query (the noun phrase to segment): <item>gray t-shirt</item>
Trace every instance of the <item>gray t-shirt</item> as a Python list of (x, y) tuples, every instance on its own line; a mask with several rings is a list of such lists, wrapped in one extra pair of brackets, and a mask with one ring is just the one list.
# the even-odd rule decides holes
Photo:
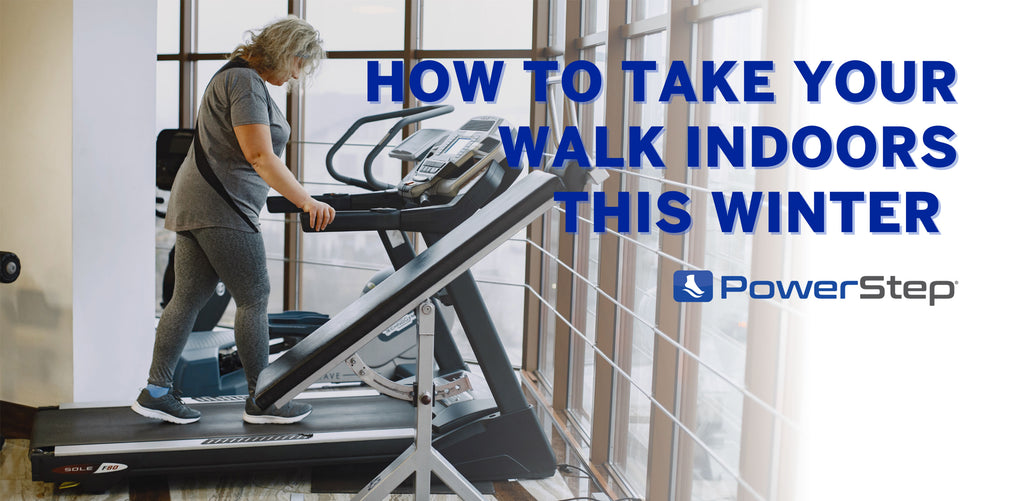
[[(260, 123), (270, 125), (273, 152), (280, 157), (291, 131), (286, 119), (271, 98), (269, 103), (265, 84), (256, 71), (242, 67), (221, 71), (210, 81), (201, 102), (198, 114), (198, 133), (211, 169), (243, 212), (258, 229), (259, 215), (265, 204), (269, 187), (246, 160), (233, 130), (235, 126)], [(175, 179), (169, 199), (164, 228), (173, 231), (183, 231), (207, 227), (225, 227), (248, 232), (252, 230), (202, 176), (196, 166), (193, 143)]]

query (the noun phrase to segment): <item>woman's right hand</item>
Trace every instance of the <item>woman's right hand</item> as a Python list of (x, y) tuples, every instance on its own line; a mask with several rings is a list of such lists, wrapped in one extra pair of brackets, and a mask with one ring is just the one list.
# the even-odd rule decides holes
[(334, 220), (336, 212), (334, 208), (324, 202), (318, 201), (310, 197), (306, 203), (301, 207), (303, 211), (309, 214), (310, 227), (317, 231), (321, 231), (329, 225)]

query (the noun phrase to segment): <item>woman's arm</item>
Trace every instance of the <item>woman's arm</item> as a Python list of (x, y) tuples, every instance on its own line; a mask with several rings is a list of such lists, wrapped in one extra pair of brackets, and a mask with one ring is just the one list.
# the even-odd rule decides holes
[(233, 127), (235, 134), (245, 158), (268, 185), (305, 212), (309, 213), (311, 227), (319, 232), (332, 222), (335, 216), (335, 210), (327, 204), (314, 200), (297, 180), (281, 159), (273, 153), (270, 127), (265, 124), (247, 124)]

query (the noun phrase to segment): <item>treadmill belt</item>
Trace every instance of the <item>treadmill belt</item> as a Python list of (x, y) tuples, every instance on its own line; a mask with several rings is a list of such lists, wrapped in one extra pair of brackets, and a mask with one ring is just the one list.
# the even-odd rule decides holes
[(415, 428), (415, 417), (408, 402), (380, 396), (360, 396), (316, 399), (306, 401), (314, 406), (312, 414), (299, 423), (284, 425), (256, 425), (243, 422), (244, 401), (188, 404), (203, 413), (199, 422), (183, 425), (177, 425), (143, 417), (135, 413), (127, 406), (52, 410), (42, 409), (38, 413), (33, 431), (32, 446), (39, 448), (112, 443), (207, 439), (225, 439), (265, 435), (322, 433), (337, 431), (341, 425), (346, 431), (358, 432), (363, 430), (399, 428)]

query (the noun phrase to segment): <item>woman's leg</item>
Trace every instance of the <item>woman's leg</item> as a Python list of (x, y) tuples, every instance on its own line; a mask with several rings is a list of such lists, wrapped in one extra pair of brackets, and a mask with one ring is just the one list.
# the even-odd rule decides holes
[[(207, 228), (193, 232), (197, 237), (212, 265), (236, 301), (235, 333), (236, 345), (246, 376), (250, 397), (254, 396), (259, 374), (268, 366), (269, 340), (267, 311), (270, 289), (263, 238), (261, 234), (244, 232), (221, 228)], [(282, 406), (263, 409), (256, 407), (253, 397), (246, 400), (243, 418), (246, 422), (257, 424), (285, 424), (299, 422), (312, 412), (312, 405), (299, 402), (289, 402)]]
[(218, 280), (217, 275), (194, 236), (187, 232), (181, 232), (176, 237), (174, 266), (175, 280), (172, 298), (164, 310), (157, 327), (152, 360), (148, 382), (153, 385), (168, 388), (172, 387), (173, 373), (199, 312), (213, 294)]
[(200, 419), (200, 412), (184, 405), (177, 395), (169, 392), (173, 379), (173, 373), (200, 310), (214, 293), (218, 278), (195, 238), (187, 232), (177, 234), (174, 269), (176, 277), (172, 299), (165, 308), (157, 327), (149, 378), (149, 386), (141, 391), (139, 396), (131, 406), (133, 411), (144, 416), (180, 424), (192, 423)]
[(234, 331), (237, 349), (246, 376), (250, 396), (254, 393), (259, 374), (268, 365), (269, 342), (267, 308), (270, 291), (270, 284), (263, 238), (262, 234), (246, 232), (224, 228), (204, 228), (193, 231), (209, 262), (234, 299), (236, 306)]

